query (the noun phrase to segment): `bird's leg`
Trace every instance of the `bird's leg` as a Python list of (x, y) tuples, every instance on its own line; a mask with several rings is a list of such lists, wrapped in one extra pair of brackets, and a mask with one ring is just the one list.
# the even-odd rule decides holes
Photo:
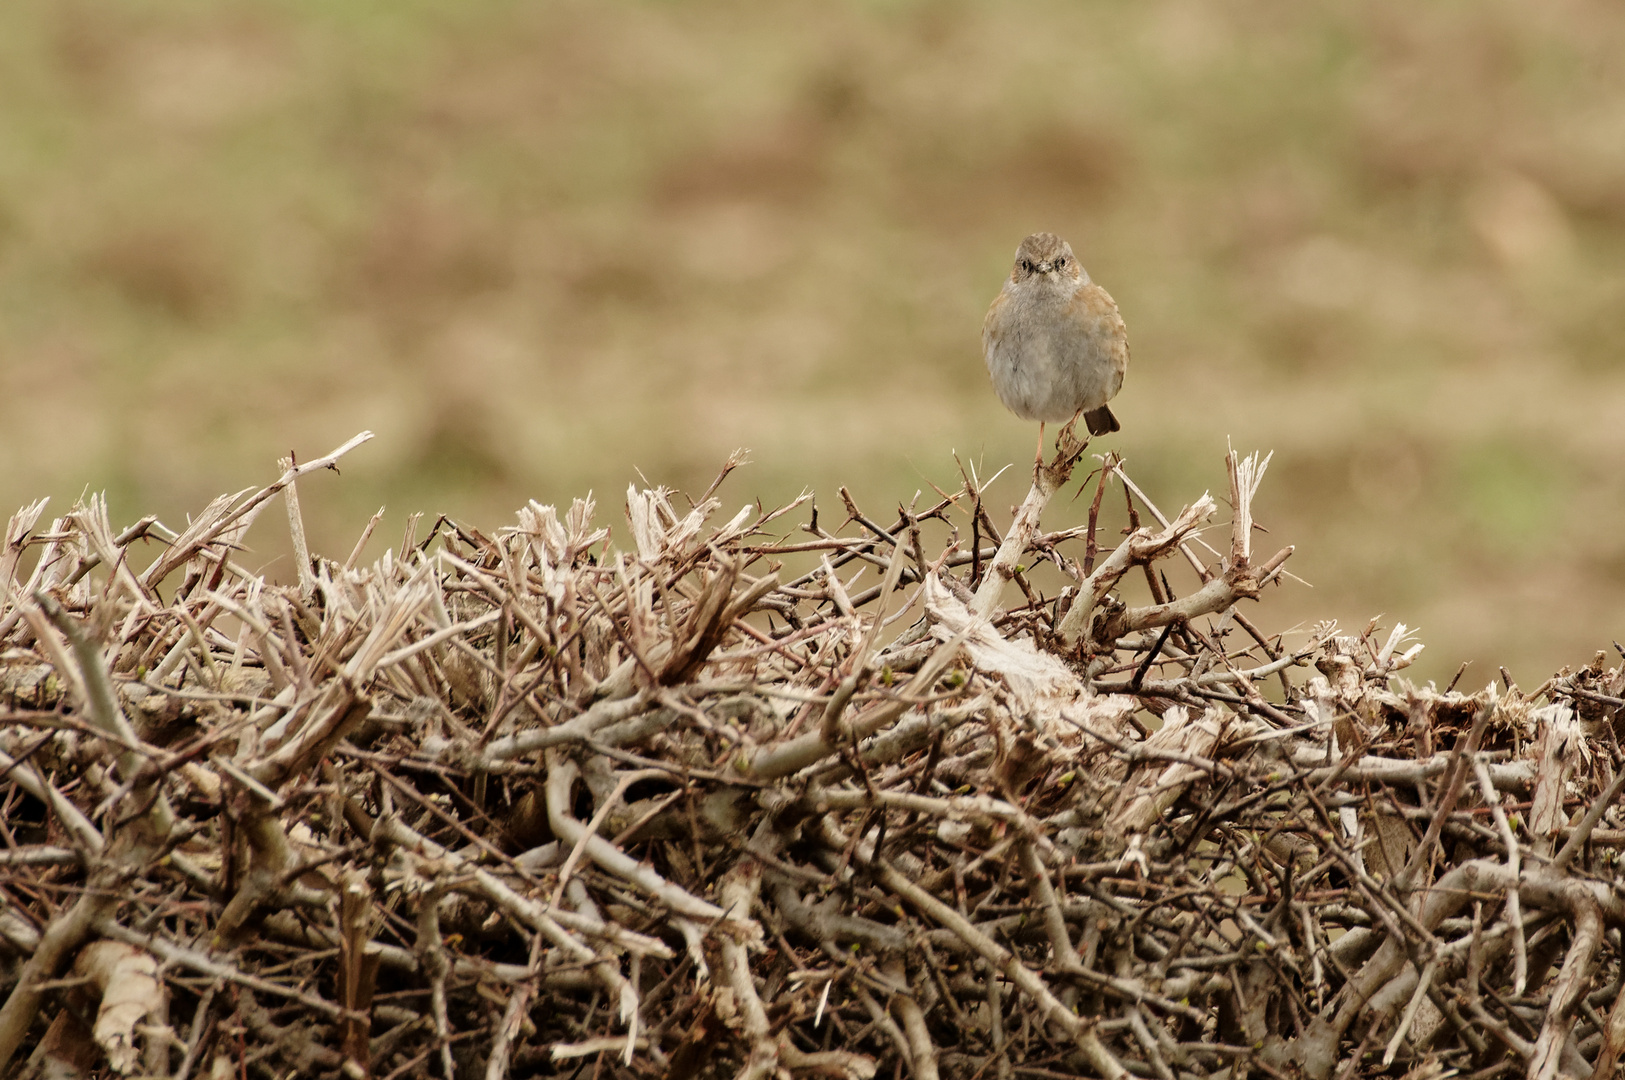
[(1043, 448), (1045, 423), (1041, 420), (1039, 430), (1037, 448), (1035, 454), (1035, 467), (1041, 468), (1043, 463)]
[(1088, 435), (1080, 442), (1075, 432), (1075, 428), (1079, 418), (1084, 414), (1080, 409), (1063, 427), (1057, 436), (1057, 462), (1064, 458), (1075, 458), (1089, 442)]
[(1063, 457), (1075, 455), (1090, 443), (1086, 434), (1081, 442), (1077, 442), (1077, 418), (1085, 412), (1079, 409), (1066, 424), (1055, 439), (1055, 454)]

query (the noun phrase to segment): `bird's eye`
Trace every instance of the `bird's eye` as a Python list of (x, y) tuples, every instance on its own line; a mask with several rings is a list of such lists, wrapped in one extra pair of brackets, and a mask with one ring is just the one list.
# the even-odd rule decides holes
[(1058, 257), (1055, 262), (1055, 266), (1058, 270), (1064, 268), (1067, 264), (1067, 259), (1064, 257)]
[(1020, 264), (1024, 271), (1031, 273), (1033, 270), (1033, 264), (1028, 260), (1023, 260)]

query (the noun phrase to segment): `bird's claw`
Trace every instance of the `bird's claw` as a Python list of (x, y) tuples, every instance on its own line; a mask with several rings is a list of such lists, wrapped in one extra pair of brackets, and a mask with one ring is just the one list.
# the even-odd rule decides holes
[(1057, 462), (1075, 460), (1088, 445), (1090, 437), (1086, 436), (1080, 440), (1075, 432), (1075, 419), (1064, 426), (1058, 434), (1056, 442)]

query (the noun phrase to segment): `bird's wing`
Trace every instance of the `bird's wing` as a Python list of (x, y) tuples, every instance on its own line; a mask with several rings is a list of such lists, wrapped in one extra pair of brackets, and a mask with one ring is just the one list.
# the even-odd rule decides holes
[(1114, 300), (1105, 289), (1092, 282), (1087, 282), (1078, 289), (1069, 305), (1068, 314), (1080, 325), (1086, 326), (1109, 343), (1107, 351), (1114, 370), (1113, 396), (1121, 385), (1129, 361), (1129, 350), (1125, 325)]
[(1008, 293), (1002, 289), (994, 299), (985, 317), (982, 332), (984, 354), (990, 357), (1003, 336), (1003, 313), (1008, 301)]

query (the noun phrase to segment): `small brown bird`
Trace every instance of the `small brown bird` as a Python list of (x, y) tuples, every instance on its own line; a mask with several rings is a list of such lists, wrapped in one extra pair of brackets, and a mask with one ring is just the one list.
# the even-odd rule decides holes
[(1093, 436), (1121, 430), (1107, 404), (1121, 388), (1129, 357), (1125, 327), (1113, 298), (1090, 278), (1065, 240), (1049, 232), (1029, 235), (1019, 246), (1011, 273), (988, 311), (983, 328), (984, 357), (995, 389), (1003, 403), (1020, 419), (1040, 421), (1037, 459), (1042, 462), (1044, 423), (1075, 420), (1082, 414)]

